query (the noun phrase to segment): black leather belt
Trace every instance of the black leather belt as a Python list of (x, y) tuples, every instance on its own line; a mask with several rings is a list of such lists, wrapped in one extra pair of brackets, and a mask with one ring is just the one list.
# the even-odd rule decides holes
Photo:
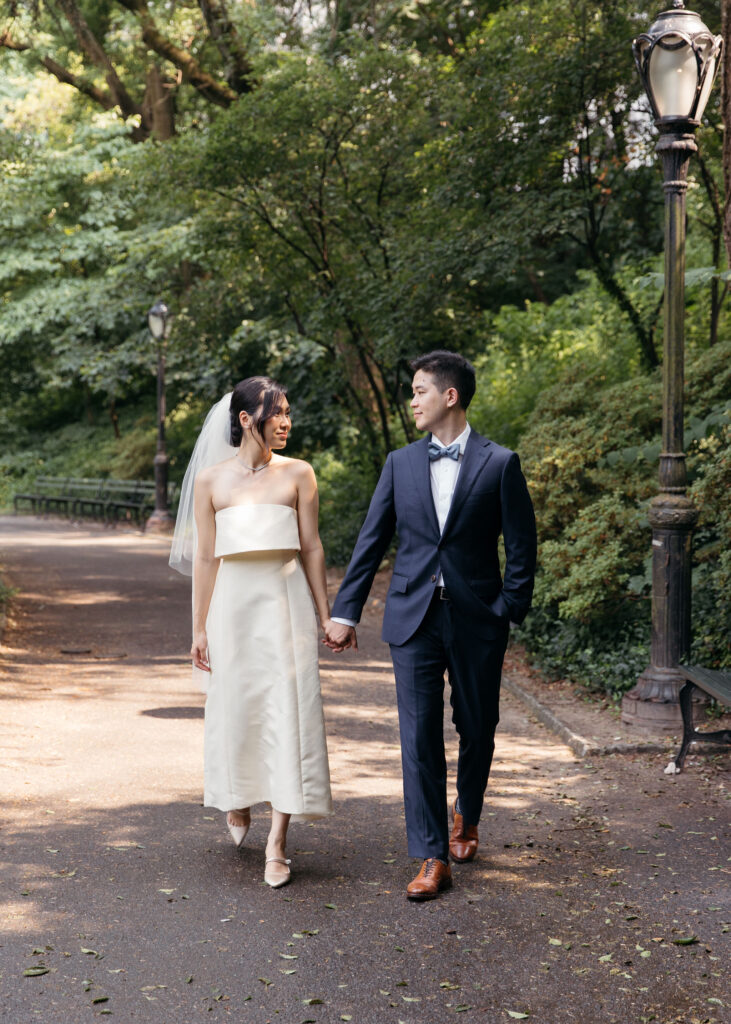
[(437, 586), (435, 589), (435, 595), (434, 599), (438, 599), (442, 601), (449, 601), (450, 599), (449, 595), (446, 588), (442, 586)]

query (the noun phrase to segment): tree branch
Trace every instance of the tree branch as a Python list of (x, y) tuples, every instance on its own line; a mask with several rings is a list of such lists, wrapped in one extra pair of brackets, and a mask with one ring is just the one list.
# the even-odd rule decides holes
[(11, 36), (9, 30), (1, 34), (0, 35), (0, 47), (20, 52), (30, 49), (30, 45), (16, 42)]
[(53, 58), (46, 56), (41, 59), (41, 64), (54, 76), (61, 82), (71, 86), (79, 91), (107, 110), (112, 109), (116, 104), (110, 92), (105, 92), (96, 86), (78, 77), (56, 62)]
[(72, 28), (80, 46), (96, 66), (102, 69), (105, 73), (106, 80), (115, 103), (125, 118), (140, 113), (140, 105), (134, 102), (118, 75), (109, 57), (92, 32), (74, 0), (56, 0)]
[[(147, 8), (144, 0), (117, 0), (118, 3), (138, 17), (142, 28), (142, 39), (150, 48), (180, 69), (186, 79), (209, 101), (225, 108), (238, 98), (238, 94), (227, 85), (216, 80), (213, 76), (202, 70), (195, 58), (187, 51), (175, 45), (161, 33)], [(58, 0), (65, 3), (70, 0)]]
[(199, 6), (203, 14), (212, 39), (213, 39), (227, 65), (226, 78), (230, 86), (239, 94), (250, 92), (252, 88), (252, 68), (235, 27), (230, 20), (223, 0), (198, 0)]

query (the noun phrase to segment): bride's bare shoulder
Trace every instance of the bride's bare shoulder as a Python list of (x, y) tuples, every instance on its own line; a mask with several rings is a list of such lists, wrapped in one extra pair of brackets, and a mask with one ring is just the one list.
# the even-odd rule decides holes
[(273, 457), (282, 470), (289, 473), (298, 478), (306, 478), (312, 476), (314, 472), (310, 463), (303, 459), (279, 455), (277, 452)]
[(233, 465), (234, 459), (230, 458), (202, 470), (196, 477), (195, 483), (196, 487), (206, 488), (211, 486), (225, 475), (229, 473), (234, 469)]

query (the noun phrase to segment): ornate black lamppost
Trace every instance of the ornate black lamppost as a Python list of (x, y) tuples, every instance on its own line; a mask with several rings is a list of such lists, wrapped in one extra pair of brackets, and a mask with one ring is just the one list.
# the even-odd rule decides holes
[(169, 461), (165, 446), (165, 419), (166, 415), (165, 396), (165, 345), (171, 329), (171, 319), (167, 305), (159, 299), (149, 310), (147, 316), (149, 329), (157, 347), (157, 418), (158, 424), (156, 454), (153, 461), (155, 481), (155, 509), (147, 521), (146, 529), (160, 532), (168, 532), (174, 528), (175, 521), (168, 508), (168, 467)]
[(652, 633), (651, 664), (640, 676), (636, 685), (622, 700), (622, 719), (627, 723), (674, 729), (681, 723), (677, 692), (684, 681), (677, 667), (690, 647), (691, 567), (691, 534), (698, 515), (686, 493), (687, 481), (683, 440), (685, 237), (687, 171), (691, 155), (698, 150), (694, 138), (710, 93), (721, 52), (722, 38), (711, 33), (696, 13), (685, 9), (683, 0), (674, 0), (673, 9), (661, 13), (649, 29), (633, 41), (633, 53), (660, 135), (656, 148), (663, 161), (665, 201), (665, 267), (662, 448), (659, 467), (659, 493), (650, 503), (649, 518), (652, 528)]

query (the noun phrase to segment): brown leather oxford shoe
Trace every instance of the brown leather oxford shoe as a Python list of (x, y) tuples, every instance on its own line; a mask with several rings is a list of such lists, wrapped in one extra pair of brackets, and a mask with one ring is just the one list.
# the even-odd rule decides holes
[(411, 900), (422, 901), (433, 899), (442, 891), (452, 886), (452, 876), (449, 864), (435, 858), (430, 858), (423, 861), (421, 868), (417, 876), (407, 887), (407, 898)]
[(452, 810), (453, 825), (449, 841), (449, 851), (453, 860), (460, 863), (468, 862), (474, 859), (477, 851), (479, 839), (477, 825), (465, 826), (462, 814), (456, 813), (456, 800)]

